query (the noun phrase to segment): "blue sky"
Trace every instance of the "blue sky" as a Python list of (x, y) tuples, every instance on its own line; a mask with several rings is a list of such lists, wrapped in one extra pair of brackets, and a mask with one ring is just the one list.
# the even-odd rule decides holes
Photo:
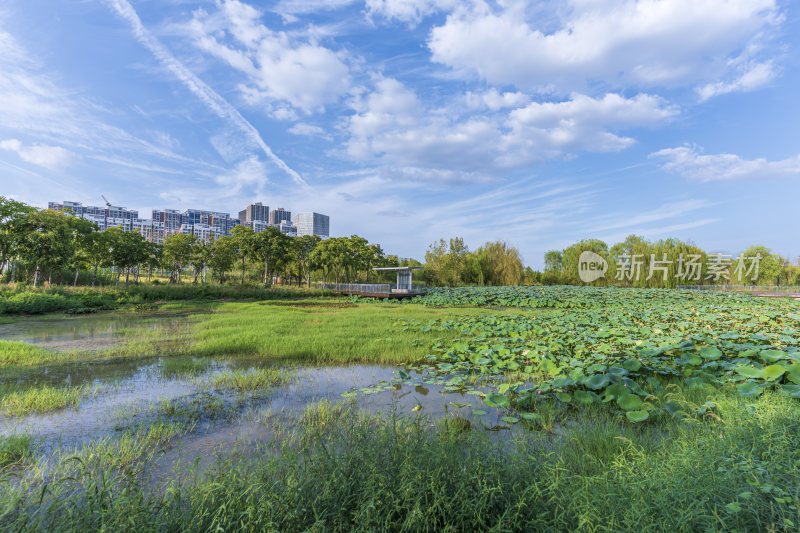
[(101, 194), (148, 217), (151, 208), (198, 208), (237, 212), (253, 200), (288, 209), (330, 214), (332, 235), (360, 234), (392, 253), (422, 258), (427, 245), (440, 237), (463, 236), (472, 249), (489, 240), (503, 239), (520, 248), (527, 264), (541, 268), (543, 252), (586, 238), (601, 238), (611, 244), (634, 232), (652, 239), (676, 237), (693, 241), (710, 251), (735, 254), (752, 244), (763, 244), (792, 259), (800, 256), (798, 212), (800, 205), (800, 53), (800, 5), (770, 0), (554, 1), (352, 0), (214, 1), (162, 0), (5, 0), (0, 11), (0, 193), (40, 206), (57, 199), (101, 205)]

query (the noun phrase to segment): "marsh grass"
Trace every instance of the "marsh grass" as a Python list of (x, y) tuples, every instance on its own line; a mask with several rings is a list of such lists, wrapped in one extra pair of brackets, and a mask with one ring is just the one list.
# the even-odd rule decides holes
[(163, 377), (168, 378), (195, 376), (208, 370), (212, 363), (210, 359), (202, 358), (174, 356), (172, 357), (164, 357), (162, 360), (161, 372)]
[(241, 392), (252, 392), (257, 390), (288, 383), (294, 378), (295, 373), (284, 368), (278, 367), (263, 367), (259, 368), (227, 370), (214, 376), (212, 383), (213, 387), (218, 390), (231, 390)]
[(717, 398), (720, 418), (632, 425), (605, 411), (585, 411), (580, 424), (564, 428), (560, 434), (519, 431), (507, 440), (463, 427), (441, 428), (422, 417), (368, 415), (351, 404), (320, 402), (302, 412), (294, 425), (285, 425), (272, 445), (248, 454), (245, 450), (222, 456), (209, 473), (159, 489), (111, 476), (114, 471), (136, 472), (179, 434), (181, 428), (162, 426), (92, 448), (94, 461), (82, 454), (82, 474), (52, 478), (49, 498), (19, 497), (10, 505), (11, 493), (0, 494), (0, 506), (8, 510), (0, 518), (0, 526), (17, 531), (118, 530), (159, 531), (257, 530), (262, 531), (471, 531), (478, 530), (695, 531), (702, 530), (793, 531), (798, 520), (800, 409), (795, 401), (772, 393), (748, 402), (724, 392)]
[(87, 385), (75, 387), (54, 387), (47, 385), (33, 387), (20, 391), (16, 391), (5, 394), (0, 398), (0, 410), (11, 416), (22, 416), (33, 413), (39, 414), (77, 406), (84, 397), (91, 395), (95, 392)]
[(0, 469), (7, 466), (25, 463), (32, 455), (34, 441), (32, 436), (25, 434), (14, 434), (6, 436), (0, 436)]
[(309, 364), (337, 364), (360, 363), (404, 364), (422, 359), (435, 339), (450, 340), (458, 337), (457, 331), (415, 331), (402, 325), (402, 321), (425, 321), (472, 313), (485, 313), (485, 309), (457, 310), (427, 308), (420, 305), (362, 304), (331, 307), (327, 301), (310, 301), (301, 306), (236, 303), (220, 305), (216, 314), (197, 316), (193, 343), (189, 348), (189, 353), (196, 355), (233, 356), (253, 356)]
[(59, 356), (50, 351), (22, 342), (0, 340), (0, 368), (9, 366), (42, 364), (51, 362)]
[(191, 431), (194, 425), (186, 425), (175, 422), (157, 420), (151, 424), (127, 430), (115, 438), (106, 438), (82, 450), (79, 454), (75, 455), (84, 465), (91, 464), (104, 470), (111, 469), (116, 469), (129, 472), (139, 469), (165, 450), (167, 445), (179, 437)]

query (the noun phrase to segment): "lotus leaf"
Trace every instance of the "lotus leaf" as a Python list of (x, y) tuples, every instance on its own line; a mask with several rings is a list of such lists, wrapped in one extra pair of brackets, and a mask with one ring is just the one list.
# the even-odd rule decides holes
[(635, 372), (639, 370), (642, 365), (640, 361), (636, 359), (627, 359), (621, 364), (625, 369), (631, 372)]
[(605, 374), (596, 374), (585, 379), (584, 384), (587, 387), (594, 390), (598, 390), (606, 387), (611, 381), (610, 377)]
[(747, 397), (754, 397), (760, 395), (764, 390), (757, 384), (753, 382), (746, 382), (741, 384), (737, 385), (737, 391), (740, 396)]
[(767, 366), (764, 370), (763, 373), (763, 378), (769, 381), (774, 381), (780, 378), (786, 372), (786, 368), (780, 365), (775, 364)]
[(640, 397), (633, 394), (627, 393), (621, 395), (617, 397), (617, 403), (620, 407), (626, 411), (634, 411), (639, 409), (643, 403)]
[(510, 401), (507, 397), (500, 394), (493, 393), (488, 395), (484, 398), (485, 403), (491, 407), (500, 408), (508, 407), (510, 405)]
[(717, 360), (721, 358), (723, 354), (718, 348), (709, 346), (708, 347), (704, 347), (699, 350), (699, 355), (703, 358), (709, 360)]
[(625, 414), (628, 419), (632, 422), (637, 423), (645, 421), (649, 418), (649, 413), (645, 410), (640, 410), (636, 411), (626, 411)]
[(762, 378), (764, 371), (764, 369), (759, 367), (754, 367), (743, 365), (738, 365), (736, 368), (736, 372), (743, 376), (750, 378)]
[(776, 362), (783, 359), (787, 358), (788, 354), (782, 350), (772, 349), (762, 350), (759, 355), (763, 360), (770, 362)]

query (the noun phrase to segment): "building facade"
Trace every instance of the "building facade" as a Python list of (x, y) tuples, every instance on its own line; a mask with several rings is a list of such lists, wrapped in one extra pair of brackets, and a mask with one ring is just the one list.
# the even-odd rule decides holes
[(312, 235), (316, 235), (325, 238), (329, 237), (329, 216), (313, 212), (303, 212), (295, 215), (293, 222), (297, 229), (297, 236)]
[(291, 212), (282, 208), (277, 208), (269, 212), (269, 224), (277, 225), (285, 221), (290, 223), (292, 219)]
[(269, 220), (269, 206), (263, 205), (260, 201), (246, 206), (246, 208), (238, 213), (238, 218), (242, 223), (255, 221), (268, 222)]
[(163, 243), (169, 236), (180, 233), (196, 235), (200, 239), (206, 241), (229, 235), (236, 226), (241, 224), (252, 229), (256, 234), (271, 226), (290, 236), (315, 235), (325, 238), (329, 237), (329, 217), (318, 213), (309, 212), (299, 213), (292, 219), (291, 212), (282, 208), (278, 208), (270, 212), (268, 207), (259, 203), (251, 204), (238, 214), (246, 220), (233, 218), (227, 213), (193, 209), (188, 209), (182, 212), (174, 209), (155, 209), (151, 211), (152, 219), (139, 219), (138, 211), (116, 206), (85, 206), (79, 202), (48, 202), (48, 209), (67, 212), (74, 216), (84, 218), (95, 223), (101, 231), (113, 227), (119, 227), (126, 231), (137, 231), (149, 242)]

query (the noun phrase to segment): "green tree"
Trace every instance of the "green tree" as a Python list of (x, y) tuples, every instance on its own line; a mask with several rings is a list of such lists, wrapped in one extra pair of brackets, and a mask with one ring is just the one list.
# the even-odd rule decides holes
[(49, 269), (48, 283), (52, 282), (52, 270), (57, 266), (65, 264), (72, 256), (74, 252), (74, 242), (72, 236), (72, 228), (69, 216), (49, 209), (29, 213), (25, 220), (23, 231), (24, 239), (21, 245), (22, 255), (35, 265), (34, 279), (33, 283), (34, 287), (38, 287), (43, 267)]
[[(785, 261), (778, 255), (772, 253), (771, 249), (764, 246), (751, 246), (740, 255), (745, 261), (745, 269), (751, 266), (756, 259), (746, 259), (758, 257), (758, 270), (757, 275), (754, 268), (749, 276), (745, 276), (746, 272), (742, 272), (741, 281), (737, 273), (733, 273), (738, 263), (735, 259), (732, 265), (731, 280), (735, 282), (751, 285), (774, 285), (778, 283), (784, 270), (784, 265)], [(756, 278), (754, 281), (752, 277)]]
[[(125, 231), (118, 227), (112, 227), (105, 230), (106, 236), (108, 240), (110, 253), (110, 261), (117, 271), (116, 284), (118, 284), (123, 270), (126, 272), (125, 287), (129, 287), (130, 276), (132, 268), (148, 260), (150, 249), (149, 244), (140, 233), (131, 231)], [(177, 236), (173, 234), (170, 238)]]
[(225, 274), (232, 269), (233, 265), (237, 258), (237, 254), (236, 241), (234, 237), (222, 236), (214, 241), (211, 247), (211, 252), (208, 264), (220, 284), (224, 282)]
[(73, 238), (75, 242), (74, 252), (70, 262), (75, 269), (75, 273), (73, 281), (73, 286), (77, 285), (80, 269), (88, 266), (92, 263), (89, 254), (89, 249), (93, 240), (93, 235), (99, 233), (97, 224), (81, 217), (75, 217), (70, 220), (73, 231)]
[(277, 270), (287, 262), (289, 256), (290, 242), (291, 238), (281, 232), (275, 227), (269, 226), (265, 230), (254, 235), (252, 241), (252, 251), (253, 257), (264, 265), (263, 280), (264, 286), (269, 285), (272, 278), (272, 273)]
[(436, 283), (441, 285), (454, 286), (459, 285), (469, 251), (463, 239), (459, 237), (453, 237), (448, 242), (443, 239), (431, 244), (428, 249), (425, 256), (425, 269), (430, 272), (429, 276)]
[(488, 242), (476, 251), (477, 256), (484, 258), (483, 262), (488, 268), (488, 279), (490, 284), (495, 285), (519, 285), (522, 281), (524, 270), (522, 259), (520, 254), (517, 248), (510, 246), (504, 241)]
[[(579, 276), (579, 256), (585, 251), (591, 251), (599, 255), (608, 261), (608, 247), (606, 243), (597, 239), (582, 240), (565, 249), (562, 253), (562, 268), (561, 279), (563, 283), (580, 284), (581, 282)], [(602, 278), (601, 284), (608, 282), (607, 278)]]
[(163, 251), (163, 265), (170, 270), (170, 283), (175, 283), (180, 282), (180, 273), (192, 260), (198, 237), (193, 234), (185, 234), (180, 233), (169, 236), (165, 241)]
[(251, 258), (253, 254), (255, 232), (250, 228), (240, 225), (234, 227), (232, 231), (232, 237), (236, 246), (237, 253), (241, 262), (241, 284), (244, 285), (246, 265), (247, 259)]
[(303, 235), (292, 240), (291, 252), (295, 262), (298, 267), (298, 286), (300, 286), (303, 276), (305, 275), (307, 287), (311, 287), (311, 273), (314, 268), (313, 258), (315, 257), (313, 253), (316, 247), (321, 240), (317, 235)]
[[(21, 245), (24, 243), (28, 226), (26, 224), (26, 217), (36, 211), (33, 207), (6, 197), (0, 195), (0, 275), (4, 272), (7, 264), (11, 261), (18, 255)], [(15, 273), (12, 269), (12, 280)]]
[(95, 287), (99, 267), (110, 264), (111, 256), (111, 245), (109, 235), (105, 232), (98, 231), (89, 234), (83, 245), (83, 253), (88, 263), (92, 269), (92, 275), (91, 286)]

